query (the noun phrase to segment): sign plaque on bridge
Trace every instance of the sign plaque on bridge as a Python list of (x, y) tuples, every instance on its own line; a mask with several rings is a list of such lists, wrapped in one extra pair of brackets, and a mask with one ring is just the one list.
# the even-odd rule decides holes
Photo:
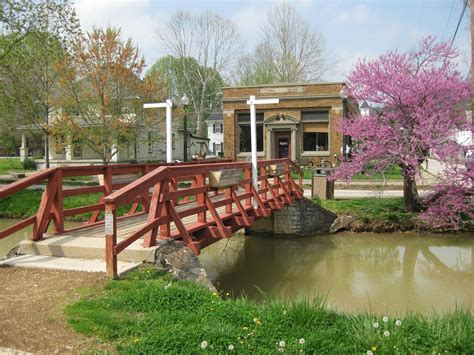
[(171, 110), (172, 106), (172, 100), (168, 99), (163, 103), (154, 103), (144, 104), (143, 107), (146, 108), (166, 108), (166, 149), (167, 163), (173, 162), (172, 161), (172, 134), (171, 130), (172, 112)]
[[(247, 101), (247, 104), (250, 105), (250, 116), (251, 138), (251, 153), (252, 173), (252, 177), (253, 185), (256, 191), (258, 191), (258, 184), (257, 161), (257, 145), (256, 122), (256, 105), (275, 104), (279, 104), (279, 98), (267, 99), (257, 99), (252, 94)], [(256, 200), (253, 200), (253, 205), (255, 209), (257, 205)]]

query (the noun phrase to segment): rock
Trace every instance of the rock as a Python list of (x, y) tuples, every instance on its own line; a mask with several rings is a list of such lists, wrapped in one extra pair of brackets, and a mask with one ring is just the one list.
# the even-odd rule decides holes
[(353, 221), (353, 217), (351, 216), (340, 216), (336, 218), (332, 224), (329, 229), (329, 233), (335, 233), (343, 229), (347, 229), (351, 224)]
[(169, 240), (159, 242), (160, 247), (156, 250), (155, 259), (155, 265), (160, 269), (166, 270), (179, 280), (185, 280), (197, 283), (214, 292), (217, 290), (207, 276), (206, 272), (202, 267), (198, 258), (189, 248), (185, 247), (183, 243), (177, 242)]

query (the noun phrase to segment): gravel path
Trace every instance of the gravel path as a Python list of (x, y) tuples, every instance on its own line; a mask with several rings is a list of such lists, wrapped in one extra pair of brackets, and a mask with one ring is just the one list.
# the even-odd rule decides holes
[(78, 299), (80, 295), (80, 289), (104, 287), (105, 275), (101, 273), (95, 273), (1, 267), (0, 272), (0, 348), (14, 349), (19, 352), (30, 352), (43, 354), (60, 353), (80, 353), (90, 349), (98, 349), (109, 352), (113, 350), (102, 344), (96, 344), (92, 340), (74, 332), (67, 322), (64, 312), (64, 307)]

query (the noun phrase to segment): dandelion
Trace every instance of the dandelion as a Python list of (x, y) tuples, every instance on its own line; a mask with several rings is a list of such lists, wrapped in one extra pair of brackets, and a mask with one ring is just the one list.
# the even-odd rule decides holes
[(370, 349), (374, 352), (377, 350), (376, 346), (374, 346)]
[(390, 336), (390, 332), (388, 331), (384, 331), (383, 335), (386, 337)]
[(225, 295), (228, 297), (230, 296), (230, 293), (228, 292), (227, 291)]
[(248, 330), (249, 328), (245, 326), (241, 328), (244, 330)]
[(395, 325), (397, 326), (401, 326), (402, 322), (401, 320), (396, 320)]
[(304, 338), (300, 338), (298, 342), (299, 342), (299, 344), (303, 345), (305, 343), (305, 339)]
[(286, 345), (285, 341), (283, 340), (279, 342), (279, 347), (284, 348)]
[(213, 291), (212, 296), (217, 297), (218, 295), (218, 293), (217, 292), (214, 292)]
[(366, 354), (369, 355), (373, 355), (373, 352), (370, 350), (368, 350)]
[(201, 345), (201, 349), (206, 349), (208, 345), (208, 342), (206, 341), (202, 341), (200, 347)]
[(375, 322), (374, 324), (373, 322), (373, 326), (375, 329), (379, 328), (379, 323)]
[(279, 352), (283, 352), (286, 350), (282, 347), (279, 347), (278, 350)]
[(384, 323), (387, 323), (388, 321), (388, 317), (384, 316), (382, 319)]
[(133, 341), (136, 343), (139, 342), (139, 338), (135, 338)]
[(229, 346), (228, 344), (228, 349), (229, 351), (233, 351), (234, 349), (234, 345), (230, 344)]

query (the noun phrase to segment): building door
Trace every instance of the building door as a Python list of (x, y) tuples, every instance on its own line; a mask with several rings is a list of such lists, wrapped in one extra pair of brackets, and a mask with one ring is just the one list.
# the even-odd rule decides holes
[(275, 133), (275, 141), (276, 155), (275, 153), (276, 158), (289, 158), (290, 156), (291, 148), (290, 141), (290, 133), (288, 132), (284, 132), (280, 133)]

